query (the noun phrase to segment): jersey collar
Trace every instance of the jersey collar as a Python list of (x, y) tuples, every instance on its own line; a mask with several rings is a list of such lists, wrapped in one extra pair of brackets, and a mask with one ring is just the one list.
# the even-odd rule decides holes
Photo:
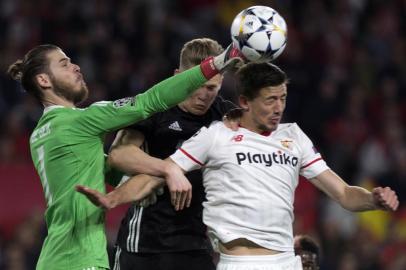
[[(263, 136), (267, 136), (266, 137), (271, 135), (272, 131), (264, 131), (260, 133), (256, 133), (261, 135)], [(242, 124), (240, 124), (238, 126), (247, 129), (244, 127), (240, 125)]]
[(64, 108), (64, 106), (60, 105), (50, 105), (52, 106), (48, 106), (44, 108), (43, 114), (45, 114), (54, 109), (59, 108)]

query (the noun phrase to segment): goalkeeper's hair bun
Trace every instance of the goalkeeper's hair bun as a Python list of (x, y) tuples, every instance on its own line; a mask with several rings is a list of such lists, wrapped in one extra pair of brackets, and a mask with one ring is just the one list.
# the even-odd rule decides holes
[(41, 87), (37, 84), (35, 76), (41, 73), (49, 73), (49, 64), (48, 53), (54, 50), (60, 50), (60, 48), (54, 45), (50, 44), (43, 44), (35, 47), (25, 54), (24, 58), (18, 60), (14, 63), (10, 65), (7, 71), (11, 78), (20, 82), (25, 90), (30, 93), (34, 95), (38, 100), (42, 101), (42, 94)]
[(23, 70), (24, 64), (22, 60), (20, 59), (16, 61), (16, 62), (9, 66), (8, 71), (7, 69), (7, 74), (9, 74), (14, 80), (21, 81), (23, 74)]

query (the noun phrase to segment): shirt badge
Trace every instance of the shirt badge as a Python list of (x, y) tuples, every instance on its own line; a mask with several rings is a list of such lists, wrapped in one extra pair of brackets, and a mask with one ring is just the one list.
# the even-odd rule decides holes
[(291, 148), (291, 143), (294, 141), (287, 139), (280, 141), (282, 146), (289, 149)]

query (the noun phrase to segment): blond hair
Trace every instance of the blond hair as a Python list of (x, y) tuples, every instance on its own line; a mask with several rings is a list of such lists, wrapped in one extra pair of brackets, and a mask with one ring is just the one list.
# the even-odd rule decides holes
[(194, 39), (184, 44), (180, 54), (180, 58), (179, 69), (182, 71), (190, 68), (197, 65), (207, 57), (214, 56), (218, 55), (224, 51), (224, 48), (216, 41), (212, 39), (208, 38), (197, 38), (199, 39)]

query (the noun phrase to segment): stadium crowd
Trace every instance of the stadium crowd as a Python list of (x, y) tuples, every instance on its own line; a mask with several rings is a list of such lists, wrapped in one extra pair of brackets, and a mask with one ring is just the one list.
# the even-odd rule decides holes
[[(92, 92), (85, 105), (101, 100), (111, 100), (136, 94), (171, 74), (177, 65), (177, 58), (183, 42), (198, 37), (211, 37), (225, 46), (230, 42), (229, 27), (234, 16), (242, 9), (254, 5), (268, 5), (278, 10), (288, 23), (288, 44), (283, 54), (275, 62), (285, 70), (290, 78), (288, 107), (285, 113), (285, 121), (297, 121), (314, 142), (332, 169), (351, 183), (367, 187), (374, 185), (391, 186), (399, 195), (400, 209), (393, 214), (379, 211), (355, 215), (342, 209), (302, 179), (295, 198), (295, 234), (310, 234), (321, 243), (321, 269), (338, 270), (406, 270), (406, 142), (405, 138), (406, 114), (406, 1), (357, 0), (332, 1), (326, 0), (278, 1), (199, 0), (195, 1), (135, 0), (91, 0), (71, 1), (49, 0), (28, 1), (20, 0), (0, 0), (0, 148), (0, 166), (6, 167), (18, 163), (31, 165), (28, 138), (42, 112), (41, 106), (4, 73), (8, 66), (30, 48), (41, 43), (51, 43), (61, 46), (80, 67)], [(0, 223), (0, 269), (19, 270), (34, 268), (45, 233), (42, 212), (34, 211), (15, 227), (14, 231), (5, 233)], [(220, 93), (226, 98), (235, 99), (232, 80), (226, 80)], [(15, 199), (9, 207), (18, 208), (17, 190)], [(2, 175), (2, 185), (7, 180)]]

